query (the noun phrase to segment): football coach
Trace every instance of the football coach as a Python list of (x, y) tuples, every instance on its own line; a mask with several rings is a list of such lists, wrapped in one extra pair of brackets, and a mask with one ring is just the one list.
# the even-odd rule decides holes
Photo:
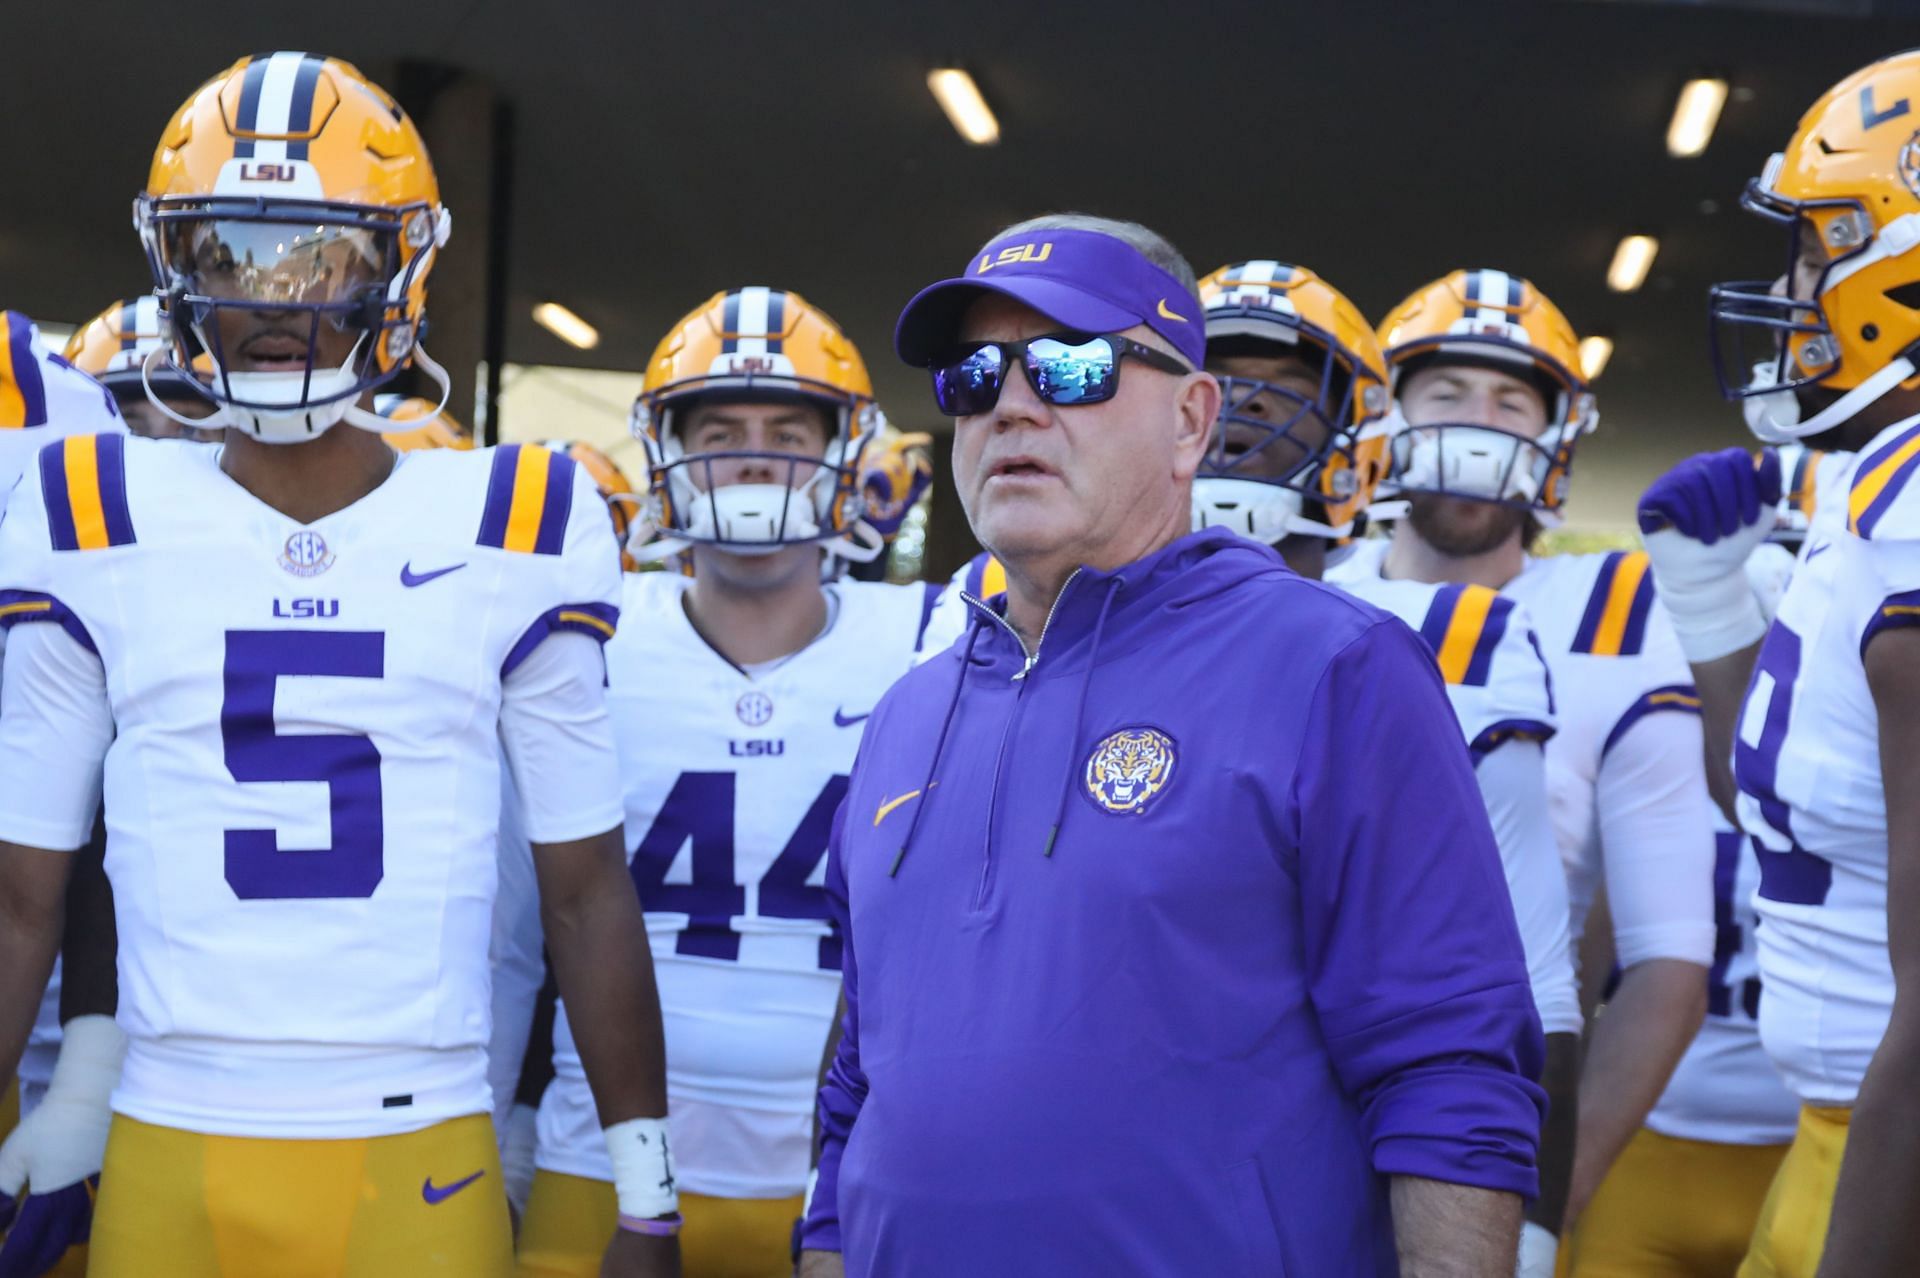
[(1212, 432), (1221, 392), (1202, 367), (1203, 315), (1190, 265), (1146, 227), (1068, 213), (1014, 225), (906, 306), (894, 338), (901, 359), (929, 369), (938, 407), (955, 421), (953, 472), (974, 533), (1006, 566), (1006, 595), (975, 602), (965, 637), (894, 686), (874, 710), (835, 828), (827, 881), (844, 929), (845, 1027), (819, 1099), (824, 1148), (801, 1239), (801, 1273), (873, 1278), (1510, 1276), (1524, 1198), (1535, 1193), (1542, 1040), (1494, 839), (1433, 660), (1414, 633), (1386, 614), (1287, 570), (1273, 552), (1221, 529), (1191, 533), (1190, 483)]

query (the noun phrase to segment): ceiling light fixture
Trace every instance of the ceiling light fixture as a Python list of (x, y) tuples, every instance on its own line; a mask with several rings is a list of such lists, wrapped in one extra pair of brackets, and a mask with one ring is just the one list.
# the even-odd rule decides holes
[(591, 350), (599, 344), (600, 334), (595, 327), (558, 302), (543, 302), (533, 308), (532, 315), (536, 322), (570, 345), (582, 350)]
[(956, 68), (941, 68), (927, 72), (927, 85), (955, 129), (967, 143), (978, 146), (995, 145), (1000, 139), (1000, 129), (997, 119), (972, 76), (964, 70)]
[(1616, 292), (1630, 293), (1639, 289), (1645, 281), (1658, 251), (1658, 241), (1654, 236), (1636, 234), (1624, 237), (1617, 247), (1605, 277), (1609, 288)]
[(1671, 156), (1684, 158), (1698, 156), (1706, 149), (1728, 95), (1728, 81), (1715, 78), (1701, 78), (1688, 81), (1680, 92), (1666, 136), (1666, 147)]
[(1613, 352), (1614, 346), (1612, 339), (1599, 335), (1592, 335), (1580, 341), (1578, 349), (1579, 360), (1583, 377), (1589, 382), (1597, 379), (1604, 370)]

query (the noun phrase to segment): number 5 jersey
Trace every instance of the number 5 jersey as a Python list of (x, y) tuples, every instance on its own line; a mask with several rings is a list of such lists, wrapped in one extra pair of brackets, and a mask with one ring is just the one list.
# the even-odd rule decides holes
[(105, 436), (73, 436), (39, 453), (0, 524), (0, 621), (13, 628), (0, 730), (0, 839), (57, 850), (80, 846), (93, 820), (102, 764), (119, 947), (119, 1021), (132, 1039), (114, 1109), (148, 1123), (219, 1135), (301, 1138), (377, 1137), (487, 1110), (488, 954), (503, 741), (536, 842), (568, 841), (612, 829), (621, 815), (597, 649), (617, 618), (618, 560), (603, 502), (573, 462), (533, 447), (409, 453), (375, 491), (307, 526), (261, 503), (220, 469), (217, 447)]
[[(841, 942), (823, 889), (830, 824), (844, 794), (867, 717), (880, 697), (910, 667), (926, 623), (933, 587), (840, 582), (828, 586), (829, 626), (812, 644), (782, 661), (748, 671), (730, 663), (697, 634), (683, 606), (688, 577), (649, 571), (626, 578), (621, 635), (606, 648), (610, 698), (625, 779), (627, 841), (646, 919), (665, 1025), (672, 1139), (679, 1185), (694, 1193), (733, 1198), (779, 1198), (801, 1192), (809, 1171), (811, 1119), (819, 1070), (840, 988)], [(555, 1076), (539, 1110), (537, 1164), (543, 1171), (610, 1180), (605, 1144), (563, 1008), (555, 1023)]]

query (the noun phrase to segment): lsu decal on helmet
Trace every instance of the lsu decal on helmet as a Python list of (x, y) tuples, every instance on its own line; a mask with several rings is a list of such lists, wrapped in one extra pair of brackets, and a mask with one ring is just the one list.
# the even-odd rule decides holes
[(474, 438), (440, 405), (429, 399), (395, 393), (382, 393), (374, 397), (374, 412), (389, 424), (382, 437), (392, 447), (401, 452), (446, 448), (463, 451), (475, 448)]
[(637, 538), (644, 540), (651, 533), (640, 516), (644, 498), (635, 491), (631, 480), (612, 458), (594, 445), (578, 440), (545, 440), (539, 445), (554, 453), (571, 458), (592, 478), (609, 511), (624, 571), (636, 571), (638, 565), (630, 549), (630, 543)]
[(281, 52), (244, 58), (197, 90), (169, 123), (154, 156), (146, 191), (135, 201), (135, 216), (169, 325), (170, 365), (184, 375), (203, 353), (210, 358), (211, 381), (203, 392), (217, 404), (219, 421), (269, 443), (303, 443), (342, 421), (383, 434), (389, 422), (357, 405), (358, 398), (415, 362), (447, 392), (447, 374), (420, 349), (428, 275), (451, 227), (418, 129), (391, 98), (346, 62), (316, 54)]
[[(1459, 269), (1417, 290), (1393, 309), (1378, 330), (1396, 401), (1388, 416), (1390, 467), (1381, 496), (1430, 493), (1527, 508), (1547, 527), (1559, 524), (1578, 439), (1596, 428), (1599, 419), (1590, 386), (1579, 370), (1578, 338), (1561, 311), (1531, 283), (1507, 272), (1490, 269)], [(1547, 407), (1547, 424), (1538, 438), (1479, 423), (1407, 423), (1396, 399), (1406, 376), (1436, 362), (1482, 366), (1526, 378), (1539, 387)]]
[[(1193, 485), (1193, 527), (1224, 526), (1271, 545), (1290, 535), (1349, 537), (1386, 469), (1385, 415), (1389, 399), (1386, 366), (1371, 326), (1344, 295), (1306, 268), (1270, 260), (1255, 260), (1223, 266), (1200, 281), (1199, 292), (1204, 307), (1208, 365), (1223, 389), (1222, 406), (1211, 445)], [(1234, 374), (1248, 360), (1260, 376)]]
[[(838, 556), (864, 562), (881, 553), (881, 538), (863, 523), (865, 454), (878, 423), (869, 377), (860, 353), (831, 318), (793, 292), (767, 287), (745, 287), (716, 294), (679, 321), (653, 352), (630, 421), (648, 453), (650, 522), (662, 536), (641, 551), (644, 559), (666, 558), (692, 544), (714, 545), (739, 554), (769, 553), (781, 546), (816, 543)], [(682, 428), (701, 404), (791, 402), (818, 405), (828, 420), (827, 444), (821, 457), (741, 449), (690, 452)], [(759, 482), (721, 483), (727, 465), (754, 461), (767, 476)]]
[(861, 485), (868, 506), (864, 521), (889, 542), (899, 533), (908, 516), (931, 484), (933, 474), (931, 454), (932, 436), (924, 432), (902, 433), (876, 409), (874, 438), (865, 453)]
[[(1786, 269), (1780, 279), (1727, 282), (1709, 290), (1715, 368), (1724, 396), (1742, 401), (1749, 427), (1764, 441), (1775, 443), (1809, 436), (1844, 423), (1896, 386), (1914, 383), (1920, 332), (1920, 181), (1920, 51), (1909, 51), (1872, 64), (1835, 85), (1805, 113), (1784, 152), (1774, 154), (1743, 194), (1742, 207), (1786, 229)], [(1837, 394), (1809, 417), (1794, 391), (1810, 386)]]

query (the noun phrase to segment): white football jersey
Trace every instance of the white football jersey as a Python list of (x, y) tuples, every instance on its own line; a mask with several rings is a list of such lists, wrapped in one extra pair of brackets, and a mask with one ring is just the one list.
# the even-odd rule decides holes
[(1541, 642), (1555, 690), (1558, 730), (1546, 748), (1553, 817), (1568, 878), (1574, 944), (1603, 883), (1608, 895), (1618, 959), (1623, 966), (1661, 957), (1710, 965), (1714, 951), (1712, 806), (1705, 783), (1698, 696), (1670, 621), (1656, 599), (1645, 552), (1615, 552), (1533, 557), (1502, 592), (1525, 604)]
[(1527, 959), (1537, 1009), (1547, 1033), (1578, 1033), (1582, 1026), (1569, 943), (1569, 909), (1565, 879), (1550, 824), (1542, 818), (1530, 829), (1504, 820), (1508, 812), (1546, 812), (1545, 771), (1538, 761), (1501, 782), (1534, 787), (1534, 794), (1503, 794), (1487, 788), (1492, 773), (1482, 771), (1482, 761), (1505, 741), (1547, 742), (1555, 732), (1554, 698), (1549, 674), (1525, 610), (1511, 599), (1482, 586), (1385, 578), (1380, 575), (1386, 542), (1362, 542), (1328, 568), (1325, 580), (1396, 616), (1420, 634), (1434, 654), (1488, 802)]
[(28, 318), (16, 312), (0, 311), (0, 509), (4, 509), (6, 497), (35, 455), (47, 442), (73, 434), (124, 433), (126, 427), (113, 397), (101, 385), (50, 351)]
[[(500, 800), (500, 746), (510, 675), (554, 631), (609, 637), (617, 611), (618, 566), (604, 504), (575, 463), (533, 447), (407, 453), (383, 485), (345, 509), (303, 526), (259, 501), (220, 470), (221, 450), (187, 442), (81, 435), (43, 451), (0, 526), (0, 621), (56, 623), (98, 657), (116, 734), (105, 754), (104, 787), (119, 943), (119, 1020), (131, 1041), (114, 1108), (141, 1121), (206, 1133), (291, 1138), (372, 1137), (486, 1110), (487, 958)], [(96, 766), (0, 733), (0, 838), (52, 849), (79, 845), (94, 817), (69, 777)], [(542, 785), (536, 837), (557, 842), (611, 829), (619, 815), (609, 739), (587, 740), (568, 723), (515, 756), (516, 768), (557, 768), (571, 785)]]
[(1911, 481), (1920, 464), (1920, 418), (1888, 427), (1839, 471), (1830, 492), (1823, 488), (1797, 568), (1760, 651), (1736, 732), (1734, 764), (1741, 824), (1760, 846), (1760, 967), (1765, 989), (1759, 1022), (1766, 1049), (1794, 1094), (1814, 1105), (1851, 1105), (1890, 1016), (1894, 985), (1887, 947), (1887, 844), (1877, 714), (1862, 662), (1869, 637), (1881, 628), (1913, 624), (1920, 611), (1920, 488)]
[[(0, 312), (0, 511), (4, 511), (8, 496), (35, 454), (49, 441), (76, 434), (125, 432), (124, 422), (110, 392), (50, 351), (28, 317), (15, 312)], [(60, 1039), (59, 1000), (60, 969), (57, 962), (17, 1071), (24, 1091), (36, 1097), (49, 1082)]]
[[(678, 1181), (688, 1191), (726, 1197), (780, 1197), (802, 1192), (809, 1171), (811, 1122), (818, 1074), (839, 992), (841, 943), (823, 886), (831, 821), (843, 797), (865, 721), (882, 694), (910, 667), (923, 630), (929, 587), (840, 582), (826, 587), (838, 608), (826, 632), (791, 658), (751, 675), (730, 663), (700, 637), (682, 606), (690, 578), (654, 571), (627, 577), (621, 634), (607, 648), (610, 697), (625, 778), (627, 838), (647, 924), (665, 1024), (672, 1140)], [(603, 1181), (611, 1178), (605, 1143), (563, 1009), (555, 1022), (555, 1077), (539, 1107), (537, 1166)]]

